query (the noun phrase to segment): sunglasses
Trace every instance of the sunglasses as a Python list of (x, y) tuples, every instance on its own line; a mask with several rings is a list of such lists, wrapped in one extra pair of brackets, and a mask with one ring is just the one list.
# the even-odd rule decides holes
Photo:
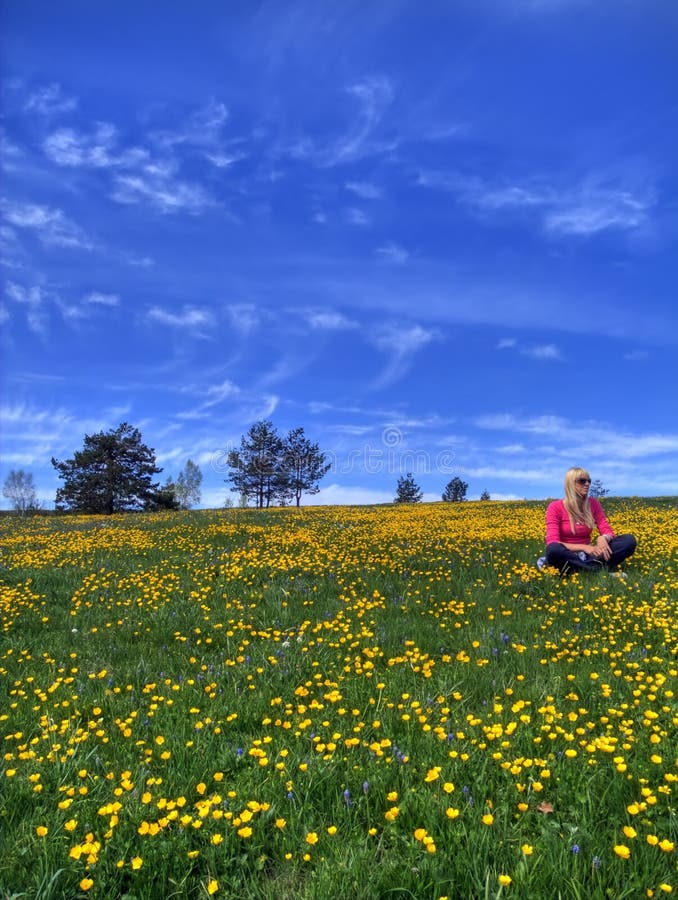
[(577, 484), (589, 484), (591, 483), (591, 479), (589, 478), (577, 478), (576, 481)]

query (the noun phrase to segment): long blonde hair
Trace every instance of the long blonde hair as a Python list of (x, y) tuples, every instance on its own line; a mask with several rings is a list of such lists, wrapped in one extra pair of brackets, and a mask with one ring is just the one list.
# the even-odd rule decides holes
[(569, 518), (572, 530), (574, 532), (576, 522), (584, 522), (590, 529), (596, 525), (591, 509), (588, 495), (583, 500), (577, 492), (575, 485), (576, 479), (584, 477), (590, 478), (588, 471), (580, 467), (572, 467), (565, 473), (564, 486), (565, 495), (563, 503)]

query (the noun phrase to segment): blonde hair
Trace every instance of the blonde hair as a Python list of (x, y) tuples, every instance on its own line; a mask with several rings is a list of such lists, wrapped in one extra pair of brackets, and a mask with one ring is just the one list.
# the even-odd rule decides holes
[(574, 532), (576, 522), (581, 522), (592, 528), (596, 525), (591, 509), (588, 495), (582, 499), (576, 490), (575, 484), (577, 479), (583, 477), (590, 478), (588, 471), (580, 467), (572, 467), (565, 473), (564, 486), (565, 497), (563, 502), (569, 518), (572, 530)]

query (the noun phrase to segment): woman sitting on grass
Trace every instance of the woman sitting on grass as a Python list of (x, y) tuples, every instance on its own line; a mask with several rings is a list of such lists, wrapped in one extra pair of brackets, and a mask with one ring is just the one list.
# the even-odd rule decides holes
[[(631, 534), (615, 535), (598, 500), (588, 496), (591, 479), (587, 471), (578, 467), (572, 467), (566, 472), (564, 484), (565, 498), (548, 504), (546, 515), (546, 554), (537, 561), (537, 566), (541, 569), (546, 565), (557, 567), (562, 574), (577, 571), (599, 571), (605, 569), (615, 572), (620, 563), (634, 553), (637, 539)], [(599, 533), (594, 543), (591, 543), (591, 535), (595, 526)]]

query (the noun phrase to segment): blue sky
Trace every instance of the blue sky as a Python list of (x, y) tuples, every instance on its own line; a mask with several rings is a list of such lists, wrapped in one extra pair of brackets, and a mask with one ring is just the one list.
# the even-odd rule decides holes
[(2, 19), (3, 194), (2, 199), (2, 482), (11, 468), (32, 471), (41, 500), (50, 507), (59, 483), (49, 458), (69, 458), (87, 435), (129, 421), (155, 450), (164, 481), (191, 459), (203, 469), (203, 506), (220, 506), (228, 495), (223, 458), (256, 419), (270, 418), (282, 434), (301, 425), (333, 464), (314, 503), (362, 503), (392, 501), (399, 475), (412, 469), (428, 500), (437, 499), (455, 474), (467, 481), (469, 500), (488, 490), (493, 499), (559, 497), (566, 468), (582, 464), (614, 494), (678, 494), (676, 247), (678, 232), (678, 6), (671, 0), (437, 0), (422, 2), (150, 2), (146, 0), (5, 0)]

